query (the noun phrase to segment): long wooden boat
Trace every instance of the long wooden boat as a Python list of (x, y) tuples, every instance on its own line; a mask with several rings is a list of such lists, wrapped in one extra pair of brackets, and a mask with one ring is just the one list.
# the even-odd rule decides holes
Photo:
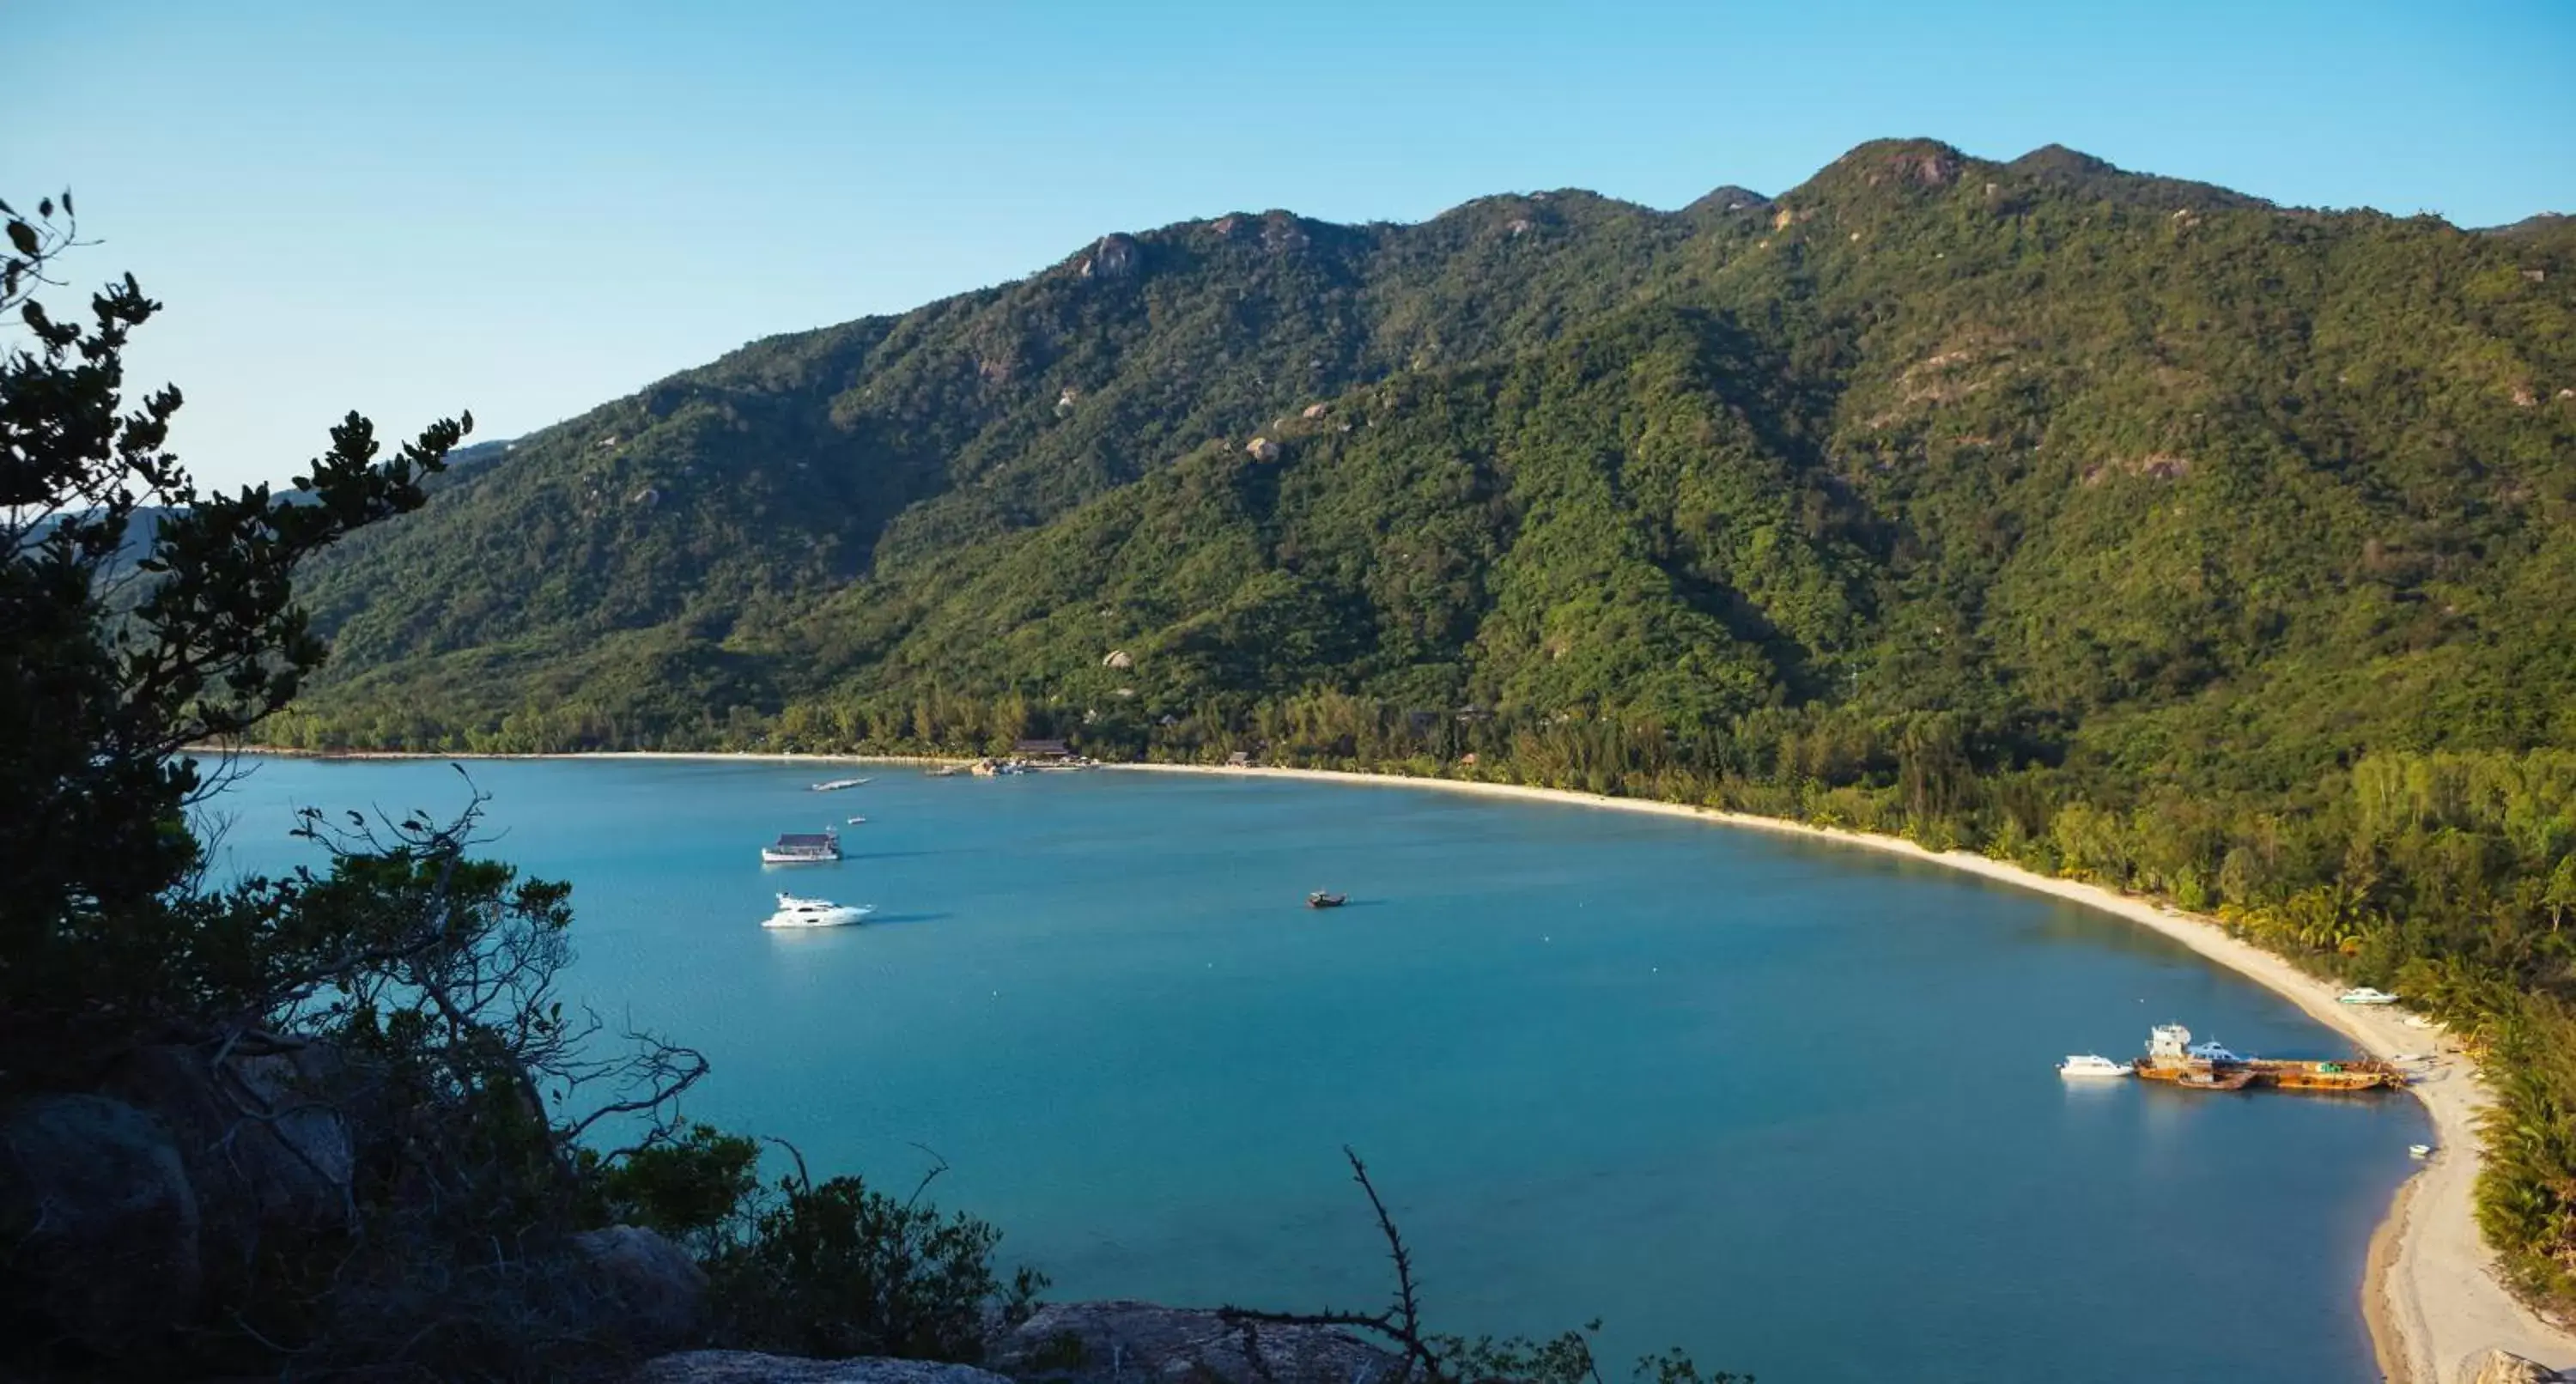
[(2138, 1078), (2166, 1082), (2185, 1089), (2230, 1091), (2256, 1087), (2331, 1093), (2401, 1088), (2407, 1083), (2403, 1074), (2395, 1065), (2375, 1059), (2325, 1060), (2284, 1060), (2240, 1057), (2215, 1043), (2192, 1045), (2190, 1032), (2178, 1025), (2163, 1025), (2152, 1032), (2147, 1055), (2135, 1060), (2131, 1067)]
[(2402, 1087), (2406, 1083), (2403, 1074), (2391, 1064), (2373, 1059), (2335, 1061), (2256, 1060), (2245, 1064), (2255, 1072), (2258, 1081), (2285, 1089), (2333, 1092)]

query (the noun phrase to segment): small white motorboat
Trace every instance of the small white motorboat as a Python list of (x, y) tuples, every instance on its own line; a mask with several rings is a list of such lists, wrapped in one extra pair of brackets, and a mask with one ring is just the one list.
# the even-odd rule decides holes
[(846, 819), (846, 824), (855, 825), (866, 823), (868, 819), (863, 816), (851, 816)]
[(841, 905), (825, 899), (805, 898), (782, 893), (777, 896), (779, 909), (761, 925), (766, 928), (784, 929), (825, 928), (857, 924), (874, 912), (873, 905)]
[(2068, 1055), (2057, 1067), (2060, 1076), (2070, 1078), (2092, 1078), (2125, 1077), (2132, 1075), (2131, 1065), (2114, 1061), (2096, 1054)]
[(2434, 1152), (2434, 1148), (2431, 1144), (2411, 1144), (2408, 1149), (2410, 1157), (2416, 1160), (2428, 1160)]
[(2341, 993), (2337, 999), (2343, 1004), (2377, 1006), (2397, 1003), (2400, 997), (2369, 987), (2357, 987)]
[(866, 777), (854, 777), (821, 782), (811, 785), (811, 791), (820, 792), (836, 791), (865, 785), (873, 780)]

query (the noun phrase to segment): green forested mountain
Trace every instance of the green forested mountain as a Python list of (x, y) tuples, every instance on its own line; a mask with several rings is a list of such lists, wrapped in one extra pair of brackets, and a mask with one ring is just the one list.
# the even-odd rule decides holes
[(2504, 1094), (2484, 1206), (2490, 1234), (2533, 1288), (2576, 1296), (2576, 685), (2576, 222), (2553, 216), (2477, 233), (2432, 218), (2295, 210), (2050, 148), (2001, 164), (1922, 141), (1866, 144), (1775, 200), (1730, 187), (1669, 213), (1571, 192), (1484, 198), (1418, 226), (1331, 226), (1272, 211), (1113, 236), (1025, 280), (888, 317), (764, 341), (536, 435), (452, 478), (421, 513), (352, 539), (304, 586), (338, 663), (269, 733), (283, 744), (448, 749), (985, 747), (1022, 734), (1066, 734), (1098, 753), (1365, 765), (1646, 793), (1908, 833), (2211, 908), (2263, 942), (2411, 997), (2492, 1046)]
[(310, 588), (339, 665), (299, 733), (423, 745), (490, 741), (516, 711), (531, 744), (689, 743), (791, 706), (1016, 693), (1035, 721), (1143, 728), (1220, 703), (1326, 688), (1423, 709), (1653, 718), (1682, 734), (1815, 706), (1958, 713), (2005, 753), (2053, 757), (2092, 745), (2136, 767), (2292, 783), (2354, 748), (2565, 742), (2567, 699), (2536, 694), (2576, 672), (2575, 576), (2563, 538), (2576, 434), (2575, 231), (2538, 221), (2509, 236), (2465, 233), (2433, 220), (2283, 211), (2216, 188), (2128, 174), (2060, 148), (1993, 165), (1926, 142), (1865, 145), (1775, 202), (1731, 188), (1670, 214), (1572, 192), (1484, 199), (1417, 226), (1330, 227), (1274, 211), (1115, 236), (1030, 279), (886, 318), (764, 341), (537, 435), (447, 487), (427, 513), (353, 543)]

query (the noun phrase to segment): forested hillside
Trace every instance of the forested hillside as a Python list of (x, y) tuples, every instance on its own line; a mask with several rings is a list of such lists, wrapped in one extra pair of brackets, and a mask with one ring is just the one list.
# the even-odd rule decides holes
[(312, 586), (339, 668), (298, 732), (423, 746), (696, 743), (801, 704), (849, 737), (945, 735), (886, 718), (927, 691), (1019, 698), (1029, 718), (1135, 743), (1162, 719), (1298, 691), (1335, 690), (1426, 709), (1653, 719), (1693, 744), (1754, 713), (1832, 707), (1955, 713), (2003, 753), (2052, 757), (2085, 742), (2145, 766), (2290, 783), (2359, 745), (2522, 744), (2567, 739), (2560, 699), (2489, 695), (2504, 684), (2562, 682), (2576, 651), (2563, 532), (2576, 387), (2565, 224), (2481, 236), (2429, 219), (2281, 211), (2219, 189), (2125, 174), (2061, 149), (1991, 165), (1927, 143), (1865, 145), (1776, 202), (1733, 188), (1668, 214), (1572, 192), (1484, 199), (1420, 226), (1333, 227), (1271, 212), (1111, 237), (1031, 279), (887, 318), (766, 341), (520, 442), (451, 483), (427, 513), (353, 543)]
[(2576, 911), (2576, 223), (2552, 217), (2476, 233), (2430, 218), (2294, 210), (2049, 149), (2000, 165), (1922, 141), (1866, 144), (1775, 201), (1731, 187), (1670, 213), (1571, 192), (1485, 198), (1418, 226), (1335, 227), (1272, 211), (1113, 236), (1026, 280), (889, 317), (765, 341), (529, 438), (446, 487), (423, 512), (350, 541), (307, 588), (338, 663), (269, 733), (283, 744), (448, 749), (985, 747), (1022, 734), (1065, 733), (1101, 755), (1224, 756), (1488, 775), (1707, 801), (1892, 830), (2175, 897), (2328, 968), (2407, 990), (2496, 1045), (2510, 1073), (2488, 1227), (2534, 1287), (2565, 1293), (2576, 1265), (2576, 1093), (2567, 921)]

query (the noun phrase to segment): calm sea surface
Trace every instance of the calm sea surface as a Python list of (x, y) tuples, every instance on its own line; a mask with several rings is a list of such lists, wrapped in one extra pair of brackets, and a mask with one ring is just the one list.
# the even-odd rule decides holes
[[(1879, 854), (1647, 816), (1386, 788), (1115, 773), (934, 780), (911, 768), (609, 760), (469, 764), (491, 801), (492, 854), (574, 885), (580, 955), (567, 989), (596, 1007), (701, 1046), (715, 1065), (689, 1113), (797, 1143), (818, 1173), (856, 1171), (908, 1189), (935, 1151), (951, 1165), (935, 1196), (1003, 1227), (1005, 1255), (1053, 1274), (1053, 1295), (1310, 1308), (1375, 1305), (1388, 1285), (1379, 1243), (1340, 1149), (1360, 1150), (1413, 1246), (1429, 1304), (1446, 1330), (1549, 1332), (1601, 1317), (1606, 1360), (1673, 1345), (1768, 1381), (2312, 1381), (2376, 1378), (2356, 1302), (2366, 1240), (2429, 1126), (2413, 1101), (2192, 1094), (2124, 1082), (2063, 1083), (2050, 1068), (2067, 1051), (2130, 1055), (2159, 1020), (2265, 1055), (2338, 1055), (2344, 1046), (2285, 1002), (2136, 927), (2053, 900)], [(294, 806), (453, 812), (466, 790), (447, 764), (269, 761), (217, 800), (229, 867), (272, 873), (315, 856), (287, 835)], [(783, 887), (880, 908), (869, 926), (796, 936), (756, 926)], [(839, 866), (762, 868), (760, 843), (858, 814)], [(1300, 906), (1309, 888), (1348, 891), (1350, 907), (1316, 914)], [(806, 784), (848, 772), (875, 781), (830, 795)]]

